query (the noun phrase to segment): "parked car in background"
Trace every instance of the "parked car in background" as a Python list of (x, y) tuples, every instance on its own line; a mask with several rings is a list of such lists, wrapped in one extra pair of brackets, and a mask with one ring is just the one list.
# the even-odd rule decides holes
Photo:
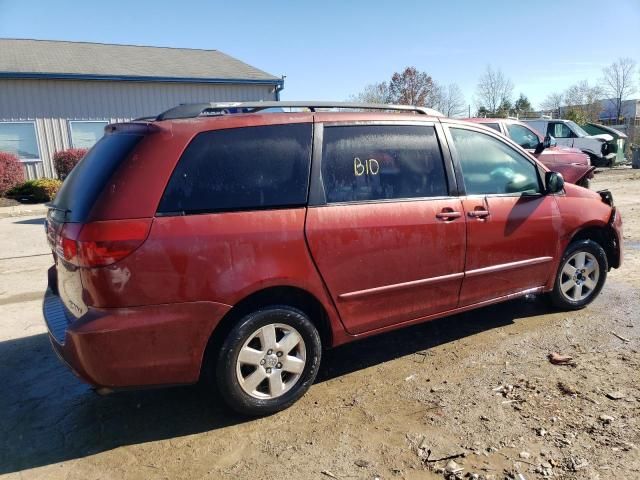
[(544, 135), (549, 135), (556, 139), (558, 146), (574, 147), (589, 155), (592, 165), (599, 167), (604, 167), (611, 166), (615, 157), (615, 153), (609, 151), (609, 142), (614, 138), (608, 134), (590, 135), (574, 122), (570, 120), (556, 119), (536, 119), (534, 120), (523, 120), (523, 122), (529, 125)]
[[(473, 123), (444, 118), (431, 109), (405, 106), (283, 102), (181, 105), (150, 120), (108, 125), (106, 133), (70, 173), (49, 209), (45, 227), (53, 256), (43, 308), (52, 346), (76, 374), (103, 393), (120, 388), (211, 382), (229, 406), (247, 415), (269, 414), (292, 405), (313, 384), (324, 349), (397, 328), (536, 293), (547, 293), (557, 307), (569, 310), (582, 309), (599, 295), (610, 269), (621, 266), (622, 223), (609, 192), (598, 193), (569, 184), (503, 135)], [(298, 113), (261, 113), (267, 108), (303, 106), (310, 110)], [(233, 105), (248, 113), (222, 113)]]
[(566, 147), (557, 147), (553, 138), (545, 139), (540, 133), (521, 121), (502, 118), (471, 118), (467, 120), (493, 129), (510, 138), (516, 143), (533, 155), (552, 171), (560, 172), (566, 181), (588, 188), (595, 167), (591, 166), (589, 156), (578, 149)]
[(612, 140), (607, 142), (609, 146), (609, 152), (614, 154), (613, 164), (620, 164), (626, 162), (625, 154), (626, 144), (628, 137), (626, 134), (609, 126), (593, 123), (588, 123), (581, 126), (589, 135), (596, 135), (607, 134), (613, 136)]

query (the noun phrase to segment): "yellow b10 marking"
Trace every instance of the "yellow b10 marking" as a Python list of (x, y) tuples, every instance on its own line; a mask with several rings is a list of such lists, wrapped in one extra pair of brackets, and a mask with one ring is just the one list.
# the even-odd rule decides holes
[(372, 158), (364, 161), (364, 164), (358, 157), (354, 157), (354, 172), (355, 176), (370, 175), (378, 175), (380, 167), (378, 161)]

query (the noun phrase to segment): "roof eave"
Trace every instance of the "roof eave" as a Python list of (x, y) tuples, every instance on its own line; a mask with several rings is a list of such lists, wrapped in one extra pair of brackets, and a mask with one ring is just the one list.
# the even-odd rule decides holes
[(151, 76), (111, 75), (89, 74), (57, 73), (25, 72), (0, 72), (0, 78), (21, 79), (50, 79), (67, 80), (120, 81), (149, 82), (178, 83), (197, 83), (220, 84), (244, 84), (267, 85), (284, 85), (283, 79), (276, 78), (270, 79), (225, 78), (175, 77)]

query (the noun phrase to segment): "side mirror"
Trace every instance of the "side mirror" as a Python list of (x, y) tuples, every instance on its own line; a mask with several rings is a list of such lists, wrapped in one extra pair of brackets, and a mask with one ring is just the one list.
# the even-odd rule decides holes
[(546, 192), (550, 194), (560, 193), (563, 190), (565, 181), (561, 173), (555, 172), (546, 172), (545, 176)]
[(535, 155), (539, 155), (543, 150), (547, 148), (554, 147), (557, 145), (555, 138), (549, 135), (545, 135), (543, 142), (538, 143), (534, 152)]

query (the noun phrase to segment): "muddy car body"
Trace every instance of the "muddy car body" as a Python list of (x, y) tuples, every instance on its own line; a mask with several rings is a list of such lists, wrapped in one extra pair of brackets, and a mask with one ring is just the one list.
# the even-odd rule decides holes
[(373, 111), (316, 111), (327, 104), (316, 104), (299, 113), (261, 113), (270, 103), (241, 105), (252, 113), (228, 114), (225, 105), (181, 106), (151, 120), (109, 126), (105, 136), (72, 171), (49, 210), (46, 232), (54, 255), (43, 312), (54, 348), (79, 377), (102, 390), (211, 381), (234, 409), (249, 414), (270, 413), (289, 406), (307, 390), (317, 374), (322, 349), (378, 333), (533, 293), (548, 293), (560, 308), (582, 308), (598, 295), (609, 269), (621, 265), (621, 220), (608, 191), (600, 194), (566, 183), (505, 136), (471, 123), (443, 118), (430, 110), (398, 106), (396, 114)]
[(561, 173), (566, 181), (588, 188), (590, 180), (592, 179), (595, 168), (591, 164), (589, 156), (576, 148), (553, 145), (543, 148), (545, 139), (539, 132), (523, 122), (511, 119), (495, 118), (471, 118), (467, 120), (482, 124), (497, 131), (510, 138), (534, 156), (550, 170)]

